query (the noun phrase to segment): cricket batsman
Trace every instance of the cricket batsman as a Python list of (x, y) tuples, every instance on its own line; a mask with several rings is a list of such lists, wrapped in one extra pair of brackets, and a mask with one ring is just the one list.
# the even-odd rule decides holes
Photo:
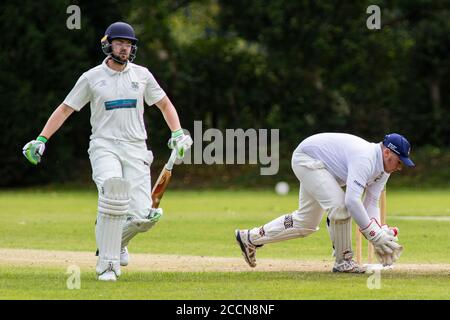
[(108, 27), (101, 42), (103, 52), (107, 56), (101, 64), (83, 73), (63, 102), (52, 114), (37, 139), (29, 142), (23, 147), (23, 154), (32, 164), (37, 165), (41, 160), (47, 142), (74, 111), (80, 111), (89, 101), (91, 113), (90, 121), (92, 128), (88, 152), (92, 168), (92, 178), (98, 188), (98, 209), (95, 232), (98, 251), (98, 259), (96, 270), (99, 280), (108, 281), (116, 281), (121, 274), (121, 266), (125, 266), (129, 263), (128, 246), (130, 240), (139, 233), (149, 231), (162, 216), (162, 209), (152, 209), (150, 167), (154, 157), (146, 144), (147, 135), (143, 119), (144, 101), (150, 106), (155, 105), (160, 109), (166, 122), (172, 133), (168, 144), (170, 148), (176, 150), (177, 158), (181, 159), (192, 144), (191, 137), (183, 133), (177, 111), (150, 71), (145, 67), (132, 63), (136, 55), (138, 40), (131, 25), (123, 22), (115, 22)]
[(300, 182), (299, 201), (299, 208), (290, 214), (283, 215), (261, 226), (246, 230), (235, 230), (235, 236), (246, 262), (252, 267), (256, 267), (256, 250), (264, 244), (308, 236), (316, 231), (324, 213), (326, 210), (330, 222), (328, 229), (335, 251), (336, 258), (332, 271), (346, 273), (364, 273), (365, 269), (353, 261), (351, 217), (355, 220), (365, 238), (373, 244), (377, 258), (384, 266), (391, 265), (399, 258), (403, 248), (398, 242), (398, 228), (380, 224), (379, 198), (391, 173), (401, 170), (403, 165), (414, 168), (414, 164), (409, 157), (410, 151), (410, 144), (406, 138), (399, 134), (394, 133), (386, 135), (381, 143), (371, 143), (359, 137), (343, 133), (321, 133), (309, 137), (302, 141), (295, 150), (292, 157), (292, 169)]

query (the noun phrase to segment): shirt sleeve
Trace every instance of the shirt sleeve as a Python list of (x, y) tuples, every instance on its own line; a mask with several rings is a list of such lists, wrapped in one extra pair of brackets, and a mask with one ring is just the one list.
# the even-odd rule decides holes
[(166, 94), (162, 88), (160, 86), (154, 77), (150, 72), (151, 71), (146, 70), (147, 72), (147, 81), (144, 94), (144, 98), (146, 103), (150, 106), (161, 100)]
[(370, 185), (366, 188), (366, 192), (364, 198), (363, 204), (367, 212), (370, 219), (375, 218), (381, 224), (380, 217), (380, 213), (379, 202), (381, 194), (384, 188), (389, 177), (389, 174), (384, 173), (382, 177), (377, 181)]
[(91, 96), (91, 92), (88, 79), (84, 73), (78, 80), (73, 88), (64, 100), (64, 104), (65, 104), (77, 111), (80, 111), (90, 100)]
[(362, 202), (362, 196), (366, 188), (369, 178), (371, 170), (371, 164), (369, 159), (361, 158), (357, 158), (348, 165), (348, 173), (346, 185), (345, 202), (347, 209), (352, 217), (361, 229), (367, 227), (370, 223), (370, 219), (367, 211)]

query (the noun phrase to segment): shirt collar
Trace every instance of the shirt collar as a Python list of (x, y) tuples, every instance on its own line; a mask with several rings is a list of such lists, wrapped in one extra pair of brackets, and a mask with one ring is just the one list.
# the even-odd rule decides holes
[(110, 58), (108, 55), (103, 61), (102, 65), (103, 67), (109, 75), (113, 75), (118, 74), (122, 72), (122, 73), (127, 72), (130, 70), (130, 62), (127, 62), (127, 63), (123, 71), (116, 71), (110, 68), (107, 64), (107, 62)]

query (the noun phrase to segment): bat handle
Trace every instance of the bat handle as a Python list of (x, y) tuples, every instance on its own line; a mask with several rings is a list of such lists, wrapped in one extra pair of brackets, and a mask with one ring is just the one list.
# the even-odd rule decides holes
[(174, 148), (172, 151), (169, 159), (165, 166), (168, 171), (171, 171), (175, 162), (177, 158), (176, 155), (177, 157), (176, 151)]

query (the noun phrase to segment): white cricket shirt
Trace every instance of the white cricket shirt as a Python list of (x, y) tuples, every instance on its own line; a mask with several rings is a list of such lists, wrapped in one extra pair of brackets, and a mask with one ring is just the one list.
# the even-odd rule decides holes
[(115, 139), (125, 141), (147, 140), (147, 135), (143, 119), (144, 107), (144, 100), (150, 106), (161, 100), (166, 94), (147, 68), (128, 62), (124, 70), (120, 72), (113, 70), (106, 65), (107, 57), (103, 63), (83, 73), (64, 101), (64, 103), (79, 112), (89, 101), (91, 110), (90, 122), (92, 127), (91, 139), (98, 138)]
[[(324, 164), (329, 172), (335, 177), (338, 183), (342, 186), (346, 185), (345, 203), (348, 210), (360, 227), (366, 227), (370, 222), (370, 218), (375, 218), (379, 221), (379, 213), (378, 202), (381, 193), (390, 175), (384, 171), (381, 145), (378, 143), (372, 143), (354, 135), (342, 133), (321, 133), (309, 137), (302, 141), (294, 152), (303, 152), (315, 159), (321, 160)], [(361, 200), (362, 195), (366, 191), (364, 206)]]

